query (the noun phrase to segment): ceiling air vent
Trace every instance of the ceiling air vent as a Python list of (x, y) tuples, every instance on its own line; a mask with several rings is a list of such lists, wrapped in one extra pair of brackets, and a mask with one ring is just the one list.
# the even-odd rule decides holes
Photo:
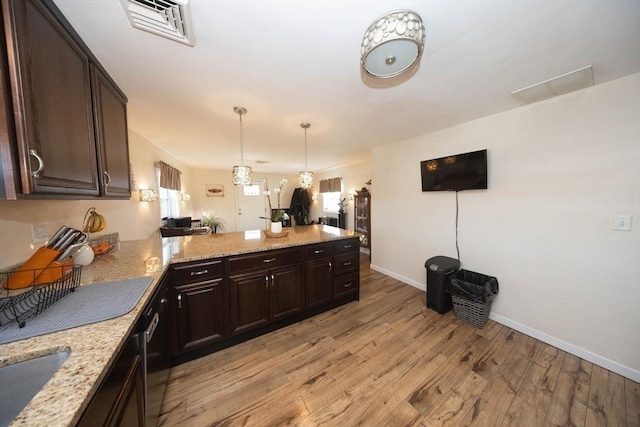
[(194, 46), (194, 39), (191, 28), (191, 24), (189, 10), (189, 0), (120, 0), (123, 8), (130, 22), (133, 27), (191, 46)]
[(529, 104), (560, 95), (586, 88), (594, 85), (594, 80), (592, 66), (590, 65), (585, 67), (551, 79), (527, 87), (510, 93), (517, 99), (523, 105)]

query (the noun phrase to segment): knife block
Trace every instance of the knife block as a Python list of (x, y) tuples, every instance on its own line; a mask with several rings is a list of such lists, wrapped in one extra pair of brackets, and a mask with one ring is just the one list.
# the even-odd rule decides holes
[(36, 285), (40, 285), (53, 282), (59, 279), (66, 274), (72, 270), (74, 266), (74, 260), (70, 258), (63, 262), (53, 261), (36, 277), (35, 282)]
[[(22, 289), (36, 284), (47, 283), (44, 281), (39, 281), (38, 279), (45, 269), (51, 265), (60, 255), (58, 251), (44, 247), (41, 247), (21, 266), (13, 273), (9, 277), (7, 281), (2, 286), (7, 289)], [(57, 278), (62, 277), (64, 267), (61, 263), (57, 263), (59, 268), (52, 269), (52, 272), (47, 272), (47, 278), (56, 276), (56, 269), (60, 273)]]

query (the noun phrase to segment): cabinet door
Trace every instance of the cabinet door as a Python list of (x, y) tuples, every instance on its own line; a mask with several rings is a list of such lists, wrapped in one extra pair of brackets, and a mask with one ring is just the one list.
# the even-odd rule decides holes
[(77, 425), (81, 427), (108, 426), (122, 425), (131, 426), (144, 426), (144, 406), (141, 362), (138, 333), (130, 336), (125, 345), (121, 350), (105, 378), (96, 392)]
[(270, 278), (267, 270), (257, 272), (232, 276), (229, 277), (230, 305), (230, 326), (231, 334), (238, 334), (264, 325), (269, 322), (269, 292)]
[(98, 153), (100, 192), (102, 196), (121, 197), (130, 197), (130, 179), (127, 122), (126, 109), (126, 98), (100, 70), (91, 64), (91, 74), (94, 116), (96, 129), (96, 138)]
[(121, 397), (118, 403), (111, 419), (107, 425), (115, 427), (125, 426), (129, 427), (145, 427), (145, 417), (143, 391), (143, 384), (140, 364), (141, 360), (140, 356), (136, 356), (134, 361), (128, 374), (127, 379), (121, 391)]
[(333, 287), (333, 275), (331, 258), (323, 258), (315, 260), (307, 261), (306, 266), (307, 296), (307, 306), (310, 308), (332, 301), (334, 296)]
[(355, 197), (355, 217), (354, 230), (361, 233), (360, 243), (362, 247), (370, 248), (371, 241), (370, 230), (371, 226), (370, 217), (370, 193), (364, 189)]
[(303, 311), (305, 307), (305, 298), (302, 265), (298, 265), (278, 269), (274, 269), (270, 273), (271, 303), (271, 320), (276, 321)]
[(99, 194), (97, 171), (97, 162), (92, 112), (91, 93), (88, 56), (45, 6), (42, 2), (31, 0), (3, 1), (3, 15), (9, 55), (8, 60), (22, 190), (23, 194), (37, 193), (64, 194), (95, 196)]
[(220, 340), (226, 336), (225, 311), (226, 300), (224, 291), (223, 278), (212, 281), (185, 285), (175, 286), (175, 308), (177, 326), (178, 352), (188, 351), (195, 347), (199, 347)]

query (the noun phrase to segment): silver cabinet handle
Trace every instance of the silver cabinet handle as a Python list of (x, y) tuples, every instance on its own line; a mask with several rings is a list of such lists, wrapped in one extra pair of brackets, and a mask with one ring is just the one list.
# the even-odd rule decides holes
[(271, 258), (269, 259), (265, 259), (264, 258), (263, 263), (270, 263), (276, 261), (276, 258)]
[(196, 276), (208, 273), (208, 270), (206, 269), (201, 271), (190, 272), (191, 277), (192, 276)]
[(275, 283), (275, 276), (272, 272), (271, 274), (271, 286), (273, 287)]
[(151, 323), (147, 329), (144, 334), (145, 334), (146, 343), (148, 344), (150, 342), (157, 327), (159, 322), (159, 314), (156, 312), (153, 318)]
[(177, 298), (178, 302), (178, 308), (181, 309), (182, 307), (182, 298), (181, 294), (178, 294)]
[(265, 288), (268, 288), (269, 286), (269, 278), (267, 274), (265, 274)]
[(344, 288), (347, 288), (352, 286), (354, 284), (351, 282), (349, 283), (344, 285)]
[(350, 262), (344, 262), (343, 264), (344, 266), (348, 266), (352, 264), (352, 262), (348, 261)]
[(329, 271), (332, 271), (332, 263), (330, 262), (328, 263)]
[(316, 254), (320, 254), (324, 252), (324, 250), (320, 249), (322, 250), (315, 250), (314, 253)]
[(350, 243), (349, 245), (345, 245), (343, 246), (345, 250), (346, 249), (353, 247), (352, 246)]
[(107, 179), (105, 183), (105, 188), (109, 187), (109, 186), (111, 182), (111, 178), (108, 172), (106, 171), (104, 171), (104, 175), (105, 175)]
[(38, 163), (38, 169), (32, 172), (31, 174), (33, 178), (39, 178), (41, 173), (44, 168), (44, 163), (43, 159), (39, 156), (36, 150), (32, 149), (28, 152), (37, 159)]

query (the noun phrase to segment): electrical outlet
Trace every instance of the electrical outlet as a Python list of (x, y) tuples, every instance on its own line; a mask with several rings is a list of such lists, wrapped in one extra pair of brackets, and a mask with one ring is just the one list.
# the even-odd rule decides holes
[(43, 223), (39, 224), (32, 224), (31, 227), (32, 243), (37, 244), (35, 243), (40, 243), (46, 241), (50, 235), (48, 234), (47, 225)]
[(631, 231), (632, 217), (633, 216), (623, 215), (617, 215), (619, 216), (615, 216), (613, 229), (617, 231)]

